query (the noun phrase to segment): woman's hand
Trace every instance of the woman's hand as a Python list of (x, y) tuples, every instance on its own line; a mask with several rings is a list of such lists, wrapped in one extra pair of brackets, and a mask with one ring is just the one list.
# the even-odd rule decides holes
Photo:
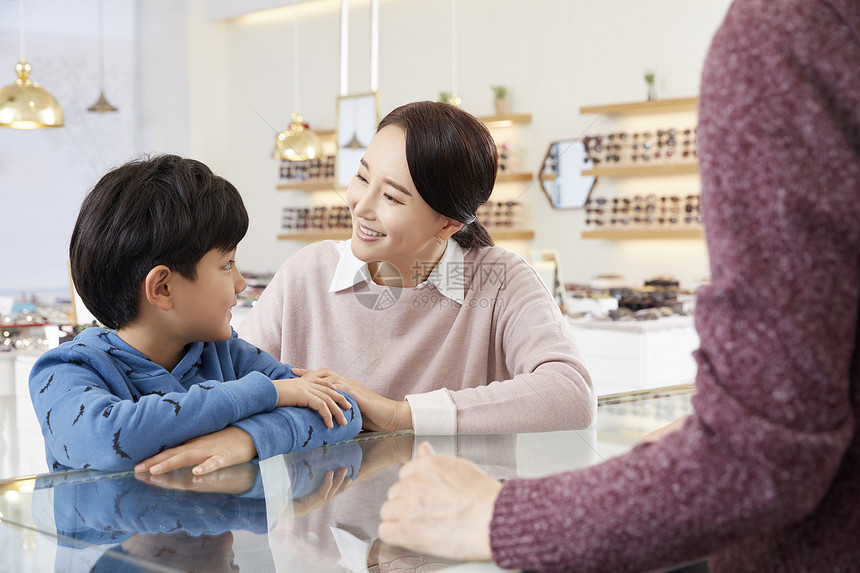
[(349, 470), (347, 467), (341, 467), (336, 472), (332, 470), (328, 470), (319, 489), (318, 490), (300, 498), (294, 499), (291, 506), (293, 517), (300, 517), (305, 515), (317, 508), (325, 505), (349, 488), (352, 483), (352, 479), (346, 476)]
[(137, 464), (133, 469), (137, 473), (148, 471), (155, 476), (182, 467), (194, 465), (192, 472), (197, 477), (219, 469), (249, 461), (255, 457), (257, 453), (252, 437), (246, 431), (234, 426), (229, 426), (219, 431), (194, 438), (177, 447), (166, 450)]
[(489, 527), (496, 499), (503, 485), (487, 475), (471, 462), (455, 457), (435, 454), (429, 444), (425, 442), (418, 447), (418, 457), (401, 468), (398, 481), (389, 489), (387, 499), (380, 509), (381, 522), (377, 534), (385, 543), (402, 547), (424, 554), (430, 554), (463, 561), (491, 560)]
[(277, 407), (294, 406), (311, 408), (317, 411), (328, 428), (333, 428), (333, 418), (341, 425), (347, 425), (347, 420), (342, 410), (352, 408), (346, 397), (339, 393), (332, 386), (316, 384), (302, 378), (296, 379), (287, 379), (273, 380), (278, 392), (278, 398)]
[(375, 393), (356, 381), (340, 375), (327, 369), (310, 370), (298, 368), (293, 368), (292, 372), (301, 377), (300, 380), (350, 394), (356, 400), (362, 415), (364, 429), (375, 431), (394, 431), (412, 428), (411, 410), (407, 401), (397, 401), (386, 398)]

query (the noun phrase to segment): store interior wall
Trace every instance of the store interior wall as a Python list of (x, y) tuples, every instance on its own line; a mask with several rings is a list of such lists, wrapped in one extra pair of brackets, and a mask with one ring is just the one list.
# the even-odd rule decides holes
[[(106, 42), (106, 93), (121, 112), (101, 115), (83, 111), (97, 98), (97, 1), (26, 0), (27, 52), (35, 77), (58, 98), (66, 111), (66, 128), (28, 132), (0, 129), (0, 193), (7, 245), (1, 248), (0, 292), (30, 292), (67, 289), (67, 241), (81, 197), (108, 167), (141, 153), (172, 152), (201, 159), (240, 188), (251, 216), (251, 227), (239, 250), (239, 267), (254, 272), (271, 271), (305, 243), (278, 240), (282, 207), (341, 203), (343, 192), (277, 191), (278, 162), (270, 157), (275, 130), (283, 130), (296, 106), (293, 85), (293, 22), (296, 18), (300, 44), (298, 108), (314, 129), (334, 129), (339, 82), (339, 0), (314, 0), (294, 6), (273, 0), (250, 0), (241, 4), (244, 11), (281, 4), (287, 7), (238, 17), (217, 0), (113, 0), (105, 2)], [(492, 84), (509, 87), (512, 113), (532, 113), (532, 123), (493, 132), (514, 144), (522, 170), (537, 172), (549, 141), (615, 130), (695, 121), (691, 116), (619, 119), (580, 115), (579, 106), (644, 100), (646, 69), (656, 72), (659, 97), (696, 96), (703, 62), (710, 40), (731, 1), (639, 0), (457, 0), (457, 91), (466, 110), (478, 115), (492, 115)], [(501, 244), (527, 256), (530, 249), (558, 249), (565, 280), (586, 283), (597, 274), (620, 273), (631, 285), (656, 275), (673, 275), (689, 286), (708, 273), (706, 248), (702, 239), (618, 241), (580, 239), (584, 217), (580, 210), (553, 210), (536, 182), (500, 185), (499, 197), (524, 202), (535, 239)], [(408, 101), (438, 98), (438, 92), (452, 90), (451, 3), (434, 0), (381, 0), (379, 15), (379, 98), (381, 115)], [(349, 0), (349, 94), (362, 93), (370, 89), (370, 0)], [(699, 190), (696, 175), (669, 178), (598, 181), (594, 194), (661, 192), (686, 193)], [(18, 54), (17, 1), (0, 0), (0, 85), (11, 83)]]

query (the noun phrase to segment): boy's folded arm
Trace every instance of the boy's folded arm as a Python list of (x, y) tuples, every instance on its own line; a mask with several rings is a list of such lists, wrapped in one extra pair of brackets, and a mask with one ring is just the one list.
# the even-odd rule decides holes
[(30, 377), (31, 398), (44, 435), (46, 448), (56, 461), (67, 467), (105, 469), (125, 469), (165, 449), (179, 445), (195, 437), (217, 431), (236, 421), (258, 412), (272, 410), (277, 400), (277, 392), (270, 380), (263, 374), (251, 373), (237, 381), (225, 382), (212, 381), (192, 385), (188, 390), (139, 396), (136, 389), (124, 380), (118, 371), (114, 377), (101, 373), (80, 354), (50, 353), (37, 360)]
[(312, 409), (303, 407), (286, 407), (248, 417), (232, 424), (251, 435), (259, 458), (262, 459), (302, 449), (306, 449), (333, 444), (351, 439), (362, 430), (362, 421), (358, 406), (354, 398), (342, 392), (352, 407), (344, 412), (347, 421), (346, 425), (334, 424), (334, 428), (327, 428), (319, 413)]

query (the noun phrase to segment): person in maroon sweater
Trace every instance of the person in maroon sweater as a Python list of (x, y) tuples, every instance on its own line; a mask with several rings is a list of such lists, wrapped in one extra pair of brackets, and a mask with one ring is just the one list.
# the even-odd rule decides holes
[(856, 571), (860, 564), (860, 355), (858, 328), (860, 293), (860, 3), (855, 0), (735, 0), (712, 43), (702, 77), (699, 135), (705, 223), (713, 280), (698, 296), (696, 324), (701, 339), (693, 414), (659, 441), (640, 444), (629, 453), (592, 468), (538, 479), (494, 482), (468, 462), (434, 454), (423, 444), (417, 458), (404, 467), (381, 509), (380, 538), (388, 543), (459, 559), (493, 559), (500, 567), (544, 571), (639, 571), (667, 567), (707, 557), (710, 571)]

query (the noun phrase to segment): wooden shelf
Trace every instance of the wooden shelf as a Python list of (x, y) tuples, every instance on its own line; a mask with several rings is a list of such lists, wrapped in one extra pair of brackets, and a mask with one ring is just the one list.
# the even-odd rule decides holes
[[(351, 238), (351, 230), (338, 230), (334, 231), (325, 231), (293, 233), (287, 233), (279, 234), (277, 238), (282, 241), (293, 240), (291, 241), (313, 242), (325, 240), (345, 240)], [(533, 230), (494, 230), (490, 229), (489, 232), (493, 239), (498, 240), (531, 240), (534, 236)]]
[(586, 114), (628, 115), (637, 114), (648, 114), (664, 112), (697, 111), (698, 97), (687, 97), (685, 98), (661, 99), (627, 103), (586, 106), (580, 107), (580, 114)]
[[(305, 191), (345, 191), (346, 187), (338, 187), (333, 180), (313, 180), (309, 179), (304, 181), (293, 183), (280, 183), (275, 188), (280, 191), (290, 190)], [(527, 182), (534, 179), (534, 174), (526, 172), (512, 172), (508, 173), (498, 173), (495, 183), (518, 182)]]
[(580, 234), (583, 239), (605, 239), (609, 240), (642, 239), (669, 239), (704, 238), (704, 230), (700, 228), (681, 228), (679, 229), (634, 229), (626, 230), (620, 229), (600, 230), (584, 231)]
[(513, 182), (525, 182), (530, 181), (535, 178), (533, 173), (523, 172), (506, 172), (502, 173), (498, 173), (496, 179), (496, 183)]
[(494, 240), (532, 240), (534, 237), (534, 231), (530, 230), (512, 230), (508, 231), (488, 229), (489, 233)]
[(581, 171), (583, 176), (610, 177), (628, 177), (651, 176), (686, 174), (693, 174), (698, 173), (698, 163), (687, 162), (683, 163), (632, 166), (624, 167), (600, 167)]
[(477, 118), (488, 127), (502, 127), (511, 126), (515, 124), (526, 124), (532, 121), (532, 114), (509, 114), (505, 115), (483, 116)]
[(329, 180), (309, 179), (304, 181), (300, 181), (295, 183), (282, 183), (277, 185), (276, 190), (290, 190), (311, 191), (324, 190), (335, 191), (344, 189), (336, 186), (335, 180)]

